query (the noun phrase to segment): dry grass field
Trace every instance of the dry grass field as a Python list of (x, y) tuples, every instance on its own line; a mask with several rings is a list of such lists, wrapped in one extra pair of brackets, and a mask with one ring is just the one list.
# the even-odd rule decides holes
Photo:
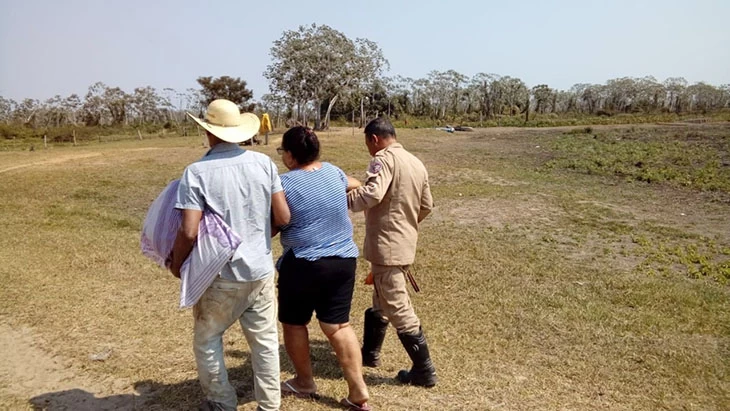
[[(527, 129), (493, 128), (453, 134), (428, 129), (399, 131), (399, 141), (423, 160), (429, 170), (437, 209), (423, 224), (417, 263), (417, 277), (423, 291), (412, 298), (428, 336), (441, 384), (430, 390), (397, 385), (392, 377), (409, 362), (392, 328), (385, 339), (383, 368), (365, 370), (376, 410), (730, 410), (730, 123), (700, 125)], [(177, 309), (178, 281), (140, 255), (138, 238), (147, 207), (165, 185), (205, 151), (198, 137), (179, 137), (0, 153), (0, 282), (0, 408), (64, 410), (130, 409), (161, 410), (195, 409), (201, 398), (191, 347), (192, 313)], [(322, 400), (283, 399), (283, 410), (333, 410), (347, 391), (333, 354), (317, 326), (312, 326), (312, 355)], [(361, 178), (369, 160), (360, 130), (343, 129), (320, 133), (324, 159)], [(254, 410), (248, 349), (240, 330), (233, 328), (225, 336), (228, 369), (239, 392), (241, 410)], [(370, 288), (358, 281), (351, 318), (359, 338), (362, 334), (362, 313), (370, 301)], [(352, 215), (357, 243), (362, 245), (363, 217)], [(270, 145), (252, 148), (276, 158), (277, 134)], [(282, 348), (282, 379), (293, 372)], [(357, 273), (363, 280), (369, 267), (360, 259)]]

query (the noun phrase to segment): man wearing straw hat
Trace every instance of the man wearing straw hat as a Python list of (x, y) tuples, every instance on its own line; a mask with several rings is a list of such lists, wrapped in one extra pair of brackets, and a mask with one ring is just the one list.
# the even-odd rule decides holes
[(237, 105), (229, 100), (219, 99), (209, 103), (204, 121), (187, 114), (205, 130), (211, 148), (202, 158), (186, 168), (180, 181), (175, 207), (182, 210), (182, 225), (177, 235), (171, 256), (170, 271), (178, 278), (183, 263), (191, 252), (199, 231), (202, 212), (207, 209), (221, 217), (242, 240), (241, 244), (213, 282), (193, 308), (194, 322), (194, 349), (199, 379), (206, 397), (199, 409), (204, 410), (236, 410), (238, 401), (235, 389), (229, 382), (224, 362), (222, 335), (236, 320), (240, 323), (250, 348), (254, 379), (254, 396), (258, 404), (258, 410), (278, 410), (280, 405), (279, 353), (274, 284), (274, 269), (271, 250), (271, 236), (272, 224), (278, 227), (288, 223), (290, 215), (276, 166), (267, 155), (239, 148), (238, 143), (251, 139), (259, 130), (259, 119), (252, 113), (241, 114)]

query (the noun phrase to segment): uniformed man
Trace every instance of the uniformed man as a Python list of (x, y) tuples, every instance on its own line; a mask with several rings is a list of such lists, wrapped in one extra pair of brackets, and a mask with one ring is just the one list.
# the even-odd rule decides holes
[(436, 384), (437, 379), (421, 324), (413, 309), (406, 286), (409, 278), (415, 286), (409, 270), (414, 261), (418, 235), (418, 225), (431, 211), (433, 203), (428, 181), (428, 174), (422, 162), (403, 148), (397, 141), (394, 126), (386, 118), (376, 118), (365, 127), (365, 143), (373, 159), (368, 166), (366, 183), (348, 192), (348, 206), (353, 211), (365, 211), (366, 231), (364, 249), (364, 256), (371, 264), (374, 289), (373, 294), (373, 305), (365, 311), (364, 334), (362, 352), (364, 366), (375, 367), (380, 366), (380, 352), (389, 321), (396, 328), (398, 336), (413, 363), (411, 370), (401, 370), (396, 377), (403, 383), (431, 387)]

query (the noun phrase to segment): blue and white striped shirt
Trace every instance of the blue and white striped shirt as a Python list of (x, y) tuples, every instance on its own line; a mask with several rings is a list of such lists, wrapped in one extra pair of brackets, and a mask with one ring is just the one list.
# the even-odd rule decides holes
[(313, 171), (293, 170), (280, 176), (281, 181), (291, 213), (290, 223), (281, 230), (281, 242), (283, 250), (282, 258), (291, 249), (296, 257), (313, 261), (323, 257), (336, 257), (349, 258), (358, 256), (358, 249), (353, 240), (353, 228), (348, 213), (346, 192), (347, 178), (341, 169), (324, 161), (321, 168)]

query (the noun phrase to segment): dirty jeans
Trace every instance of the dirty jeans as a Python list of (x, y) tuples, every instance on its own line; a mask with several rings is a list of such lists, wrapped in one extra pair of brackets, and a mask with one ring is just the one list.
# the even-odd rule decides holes
[(279, 352), (274, 283), (274, 274), (264, 279), (251, 282), (239, 282), (217, 278), (194, 306), (194, 350), (200, 383), (208, 400), (218, 402), (227, 409), (235, 410), (238, 402), (236, 392), (229, 382), (224, 362), (222, 335), (237, 319), (240, 323), (244, 334), (250, 348), (254, 379), (254, 395), (260, 410), (278, 410), (280, 405), (280, 379)]

